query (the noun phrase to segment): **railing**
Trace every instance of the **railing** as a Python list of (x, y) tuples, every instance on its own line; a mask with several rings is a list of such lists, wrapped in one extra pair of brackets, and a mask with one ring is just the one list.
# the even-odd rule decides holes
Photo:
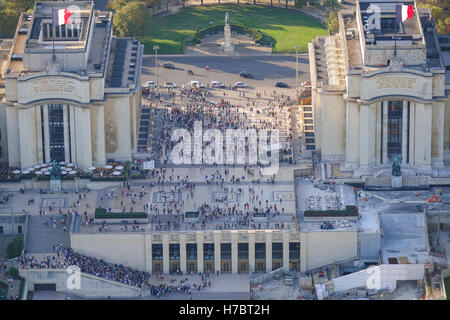
[(274, 279), (274, 278), (277, 274), (282, 275), (286, 272), (288, 271), (286, 267), (282, 267), (278, 269), (277, 269), (263, 275), (251, 279), (251, 285), (256, 285), (261, 284), (269, 280)]

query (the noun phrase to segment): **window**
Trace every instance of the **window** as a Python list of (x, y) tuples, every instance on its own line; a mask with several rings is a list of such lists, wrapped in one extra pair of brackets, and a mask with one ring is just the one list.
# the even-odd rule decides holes
[(231, 243), (221, 243), (221, 259), (224, 260), (231, 260), (232, 258), (231, 247)]
[(152, 256), (153, 260), (161, 260), (163, 259), (163, 255), (162, 244), (152, 244)]
[(289, 245), (289, 260), (299, 260), (300, 258), (300, 243), (298, 242), (290, 242)]
[(388, 148), (387, 152), (388, 158), (391, 158), (398, 154), (402, 155), (402, 138), (403, 116), (403, 101), (388, 101), (388, 133), (387, 137), (388, 143), (387, 148)]
[(0, 234), (3, 234), (4, 230), (3, 232), (3, 226), (0, 226)]
[(188, 243), (187, 245), (186, 243), (186, 248), (187, 260), (196, 260), (197, 258), (197, 244), (193, 243)]
[(248, 243), (238, 243), (238, 260), (248, 260)]
[(272, 243), (272, 259), (283, 259), (283, 244), (281, 243)]
[(204, 260), (214, 260), (214, 243), (204, 243), (203, 246), (203, 252)]
[(265, 260), (266, 256), (266, 244), (264, 243), (255, 243), (255, 259), (258, 260)]
[(172, 260), (180, 260), (180, 244), (169, 244), (169, 259)]
[(58, 162), (65, 160), (64, 143), (64, 133), (63, 110), (63, 104), (52, 104), (48, 106), (48, 114), (50, 145), (50, 159)]

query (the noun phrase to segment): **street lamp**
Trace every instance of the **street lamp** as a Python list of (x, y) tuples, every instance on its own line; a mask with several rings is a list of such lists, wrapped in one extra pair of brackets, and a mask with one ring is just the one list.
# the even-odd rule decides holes
[(155, 57), (156, 73), (156, 82), (157, 92), (159, 92), (159, 88), (158, 73), (158, 57), (157, 53), (158, 55), (159, 46), (155, 45), (154, 47), (153, 45), (153, 49), (155, 52)]
[(296, 92), (298, 98), (298, 52), (300, 47), (298, 46), (300, 45), (295, 45), (294, 47), (296, 50)]

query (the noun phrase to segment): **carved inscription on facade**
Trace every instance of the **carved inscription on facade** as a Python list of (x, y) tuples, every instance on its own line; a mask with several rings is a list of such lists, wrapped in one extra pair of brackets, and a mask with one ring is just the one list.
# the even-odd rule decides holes
[(72, 81), (63, 79), (45, 79), (39, 81), (33, 85), (34, 92), (35, 94), (50, 93), (73, 93), (75, 89), (74, 83)]
[(378, 89), (387, 89), (396, 88), (409, 89), (413, 89), (416, 82), (416, 78), (399, 77), (395, 77), (389, 76), (391, 77), (384, 77), (377, 79), (376, 80), (378, 87)]

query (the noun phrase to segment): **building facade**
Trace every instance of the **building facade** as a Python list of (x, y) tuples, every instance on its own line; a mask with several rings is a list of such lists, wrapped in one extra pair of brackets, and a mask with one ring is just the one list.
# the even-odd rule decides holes
[[(342, 171), (350, 171), (356, 176), (376, 173), (381, 169), (389, 167), (394, 156), (401, 156), (403, 170), (431, 174), (446, 168), (450, 149), (450, 105), (447, 93), (450, 83), (446, 83), (446, 71), (434, 22), (429, 9), (419, 9), (414, 1), (358, 0), (354, 8), (339, 11), (339, 34), (315, 38), (309, 45), (309, 50), (312, 86), (312, 101), (314, 109), (316, 149), (320, 152), (322, 161), (340, 163)], [(400, 23), (396, 21), (396, 4), (414, 5), (414, 14), (412, 18)]]
[[(137, 129), (141, 103), (140, 78), (143, 50), (143, 45), (133, 38), (115, 38), (112, 32), (112, 13), (95, 11), (93, 1), (74, 1), (70, 2), (37, 2), (32, 13), (25, 13), (20, 16), (14, 40), (1, 73), (4, 82), (5, 92), (0, 105), (0, 126), (2, 145), (1, 159), (12, 167), (19, 167), (23, 169), (54, 160), (74, 163), (84, 171), (93, 166), (104, 166), (108, 158), (121, 161), (131, 160), (137, 146)], [(70, 8), (73, 12), (71, 23), (54, 27), (52, 23), (52, 9)]]
[(357, 230), (321, 230), (313, 232), (308, 232), (277, 230), (228, 230), (177, 232), (152, 232), (148, 233), (126, 232), (114, 233), (116, 232), (71, 233), (71, 247), (76, 251), (84, 254), (101, 258), (114, 263), (127, 265), (145, 271), (155, 273), (174, 273), (178, 270), (185, 272), (229, 272), (233, 273), (248, 272), (269, 272), (282, 267), (291, 270), (303, 272), (348, 259), (354, 259), (358, 257), (358, 249)]

